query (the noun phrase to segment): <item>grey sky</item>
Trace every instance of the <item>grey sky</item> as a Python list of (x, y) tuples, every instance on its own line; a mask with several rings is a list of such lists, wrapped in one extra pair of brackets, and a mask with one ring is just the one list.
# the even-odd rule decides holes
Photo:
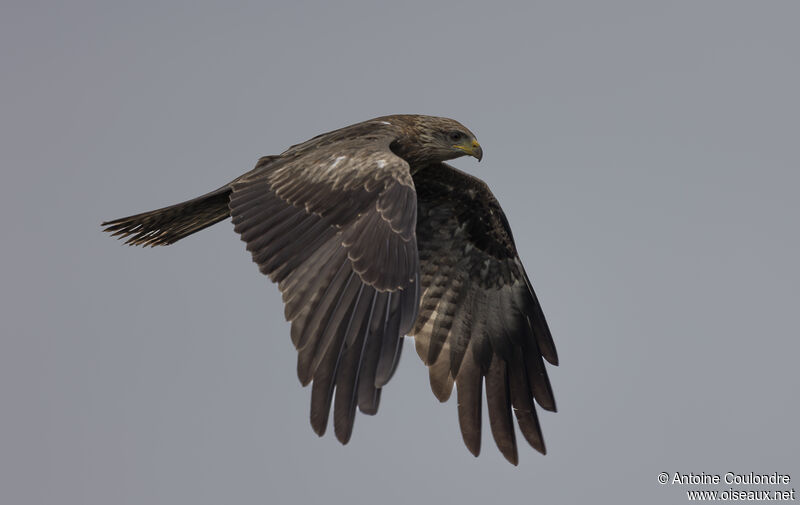
[[(341, 3), (63, 2), (5, 1), (0, 11), (0, 122), (2, 261), (0, 265), (0, 501), (13, 504), (424, 503), (540, 502), (683, 503), (686, 487), (657, 484), (660, 471), (789, 473), (800, 488), (797, 307), (800, 302), (800, 198), (799, 5), (795, 2), (445, 2)], [(101, 233), (99, 221), (171, 204), (207, 192), (251, 168), (256, 159), (328, 130), (387, 113), (422, 113), (455, 117), (476, 133), (486, 153), (481, 164), (462, 158), (455, 165), (486, 180), (504, 207), (556, 340), (563, 365), (549, 370), (560, 412), (540, 414), (549, 454), (544, 457), (524, 446), (517, 469), (503, 461), (485, 424), (481, 458), (474, 459), (461, 444), (454, 400), (440, 406), (429, 390), (426, 371), (408, 343), (398, 371), (384, 392), (377, 417), (358, 416), (351, 444), (342, 448), (331, 434), (319, 440), (308, 424), (309, 393), (300, 386), (278, 291), (258, 271), (227, 222), (169, 247), (149, 250), (124, 247)]]

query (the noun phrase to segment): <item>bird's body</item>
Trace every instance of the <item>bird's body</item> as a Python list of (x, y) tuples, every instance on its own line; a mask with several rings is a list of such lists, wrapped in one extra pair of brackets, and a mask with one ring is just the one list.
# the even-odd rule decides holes
[(473, 134), (456, 121), (431, 116), (397, 115), (373, 119), (314, 137), (277, 155), (262, 157), (254, 169), (213, 192), (173, 206), (104, 223), (105, 229), (135, 245), (166, 245), (229, 217), (261, 270), (280, 286), (298, 357), (298, 376), (304, 385), (312, 382), (311, 425), (322, 436), (333, 403), (333, 423), (337, 438), (345, 444), (351, 436), (356, 407), (369, 415), (377, 412), (381, 389), (390, 380), (399, 360), (403, 335), (414, 335), (418, 354), (429, 367), (432, 390), (444, 402), (457, 385), (459, 422), (466, 446), (477, 456), (480, 447), (481, 393), (484, 377), (492, 432), (500, 450), (512, 463), (518, 462), (511, 408), (526, 439), (536, 450), (545, 451), (532, 399), (545, 409), (556, 410), (542, 357), (557, 365), (556, 351), (541, 309), (520, 261), (505, 216), (485, 183), (442, 162), (468, 154), (480, 159), (483, 153)]

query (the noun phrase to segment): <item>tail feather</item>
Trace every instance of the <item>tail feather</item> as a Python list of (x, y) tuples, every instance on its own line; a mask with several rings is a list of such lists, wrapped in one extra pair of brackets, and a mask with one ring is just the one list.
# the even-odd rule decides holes
[(121, 239), (126, 238), (125, 242), (130, 245), (152, 246), (169, 245), (185, 237), (230, 217), (230, 211), (228, 205), (231, 187), (227, 185), (216, 190), (196, 198), (177, 204), (159, 209), (127, 217), (107, 221), (102, 223), (104, 230)]

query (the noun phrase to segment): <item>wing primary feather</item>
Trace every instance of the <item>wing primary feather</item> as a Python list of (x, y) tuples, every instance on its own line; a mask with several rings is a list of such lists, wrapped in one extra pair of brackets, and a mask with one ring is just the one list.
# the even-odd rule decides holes
[(418, 316), (419, 310), (419, 303), (421, 291), (420, 286), (420, 279), (419, 270), (416, 268), (411, 285), (402, 289), (401, 298), (402, 303), (401, 308), (402, 316), (400, 322), (400, 331), (401, 335), (406, 335), (411, 331)]
[[(436, 361), (444, 345), (445, 341), (449, 338), (452, 331), (456, 315), (465, 295), (465, 293), (458, 291), (463, 282), (457, 277), (452, 279), (452, 283), (449, 289), (443, 288), (444, 291), (436, 307), (436, 316), (433, 322), (433, 326), (427, 362), (431, 363)], [(447, 269), (448, 275), (450, 271), (449, 267), (442, 267)], [(453, 359), (448, 359), (449, 363)]]
[(345, 332), (345, 345), (348, 346), (354, 345), (355, 341), (363, 330), (362, 329), (365, 320), (368, 321), (374, 299), (376, 293), (373, 288), (362, 283), (359, 294)]
[(375, 378), (381, 349), (382, 331), (385, 323), (386, 311), (389, 293), (380, 291), (376, 296), (373, 310), (370, 317), (369, 331), (361, 366), (361, 373), (358, 383), (358, 406), (361, 411), (368, 414), (376, 413), (379, 399), (378, 390), (375, 386)]
[(509, 365), (509, 383), (512, 403), (520, 430), (526, 440), (531, 446), (542, 454), (546, 454), (546, 450), (543, 437), (534, 405), (521, 347), (517, 348), (512, 361)]
[(275, 256), (275, 268), (272, 275), (274, 281), (280, 283), (289, 275), (305, 264), (315, 251), (322, 247), (324, 243), (335, 241), (336, 231), (328, 226), (321, 223), (317, 228), (308, 231), (309, 240), (304, 240), (285, 248)]
[(287, 233), (295, 227), (300, 222), (308, 216), (294, 207), (288, 207), (285, 209), (286, 215), (279, 219), (275, 216), (270, 214), (264, 210), (243, 221), (235, 227), (235, 231), (240, 234), (242, 240), (248, 243), (248, 250), (252, 251), (254, 248), (251, 242), (256, 239), (263, 241), (267, 241), (272, 239), (276, 236)]
[(312, 384), (310, 415), (310, 422), (315, 433), (319, 436), (323, 436), (326, 430), (338, 368), (344, 346), (344, 331), (337, 335), (336, 341), (330, 345), (324, 359), (316, 370)]
[(489, 352), (500, 357), (505, 361), (510, 360), (513, 349), (512, 341), (506, 328), (507, 326), (506, 319), (512, 315), (507, 312), (507, 308), (510, 304), (505, 302), (510, 301), (511, 291), (512, 290), (506, 288), (484, 293), (484, 298), (482, 302), (486, 340), (491, 346)]
[(355, 417), (355, 412), (357, 401), (359, 378), (363, 368), (364, 356), (369, 338), (370, 321), (374, 312), (376, 293), (374, 293), (370, 305), (370, 314), (361, 323), (357, 338), (353, 344), (345, 349), (343, 360), (337, 375), (337, 387), (335, 392), (334, 409), (334, 431), (337, 438), (342, 444), (347, 444), (351, 438)]
[(340, 265), (333, 278), (324, 291), (321, 297), (310, 314), (311, 320), (305, 323), (300, 341), (298, 360), (298, 377), (304, 386), (310, 382), (313, 372), (312, 366), (318, 352), (324, 352), (326, 342), (322, 342), (324, 326), (336, 304), (336, 298), (340, 293), (342, 285), (349, 276), (347, 269), (348, 263), (345, 259)]
[(298, 278), (296, 288), (287, 288), (284, 292), (284, 296), (290, 299), (286, 301), (285, 314), (286, 319), (292, 322), (290, 334), (292, 342), (298, 350), (306, 346), (306, 342), (301, 340), (305, 332), (305, 328), (325, 287), (333, 277), (337, 266), (342, 260), (343, 251), (334, 244), (328, 243), (320, 249), (304, 268), (305, 271), (297, 272), (303, 279), (302, 284)]
[(518, 465), (518, 455), (511, 410), (511, 402), (506, 362), (495, 354), (492, 358), (486, 378), (486, 395), (490, 426), (496, 445), (507, 460), (514, 465)]
[[(308, 312), (315, 304), (315, 297), (319, 295), (325, 284), (333, 275), (332, 268), (337, 262), (343, 260), (344, 252), (333, 239), (319, 248), (300, 269), (295, 270), (291, 276), (286, 278), (282, 287), (285, 306), (285, 318), (290, 321), (296, 321), (300, 313), (304, 311)], [(294, 345), (299, 346), (299, 339), (303, 332), (300, 332)]]
[(441, 402), (445, 402), (450, 398), (453, 388), (454, 381), (450, 372), (449, 353), (441, 353), (437, 361), (433, 364), (429, 366), (429, 380), (432, 391), (437, 399)]
[(382, 388), (390, 379), (396, 367), (399, 357), (400, 349), (402, 345), (402, 335), (400, 335), (401, 305), (401, 298), (402, 292), (395, 292), (389, 294), (386, 311), (385, 321), (383, 329), (381, 349), (379, 359), (377, 365), (375, 379), (375, 388)]
[(483, 377), (470, 352), (467, 352), (456, 381), (458, 404), (458, 415), (463, 441), (470, 452), (476, 457), (480, 454), (481, 436), (481, 395)]
[[(303, 227), (297, 226), (290, 234), (298, 234), (295, 236), (287, 235), (274, 240), (268, 244), (261, 246), (254, 258), (271, 274), (275, 282), (279, 282), (293, 269), (302, 263), (321, 245), (331, 239), (332, 235), (329, 225), (323, 220), (308, 218), (302, 222)], [(279, 269), (283, 275), (275, 275)]]
[(295, 209), (279, 199), (272, 193), (266, 185), (259, 185), (259, 192), (253, 191), (244, 194), (239, 191), (235, 191), (230, 198), (229, 206), (233, 216), (232, 221), (238, 230), (244, 231), (265, 219), (267, 223), (278, 223), (295, 213)]
[(355, 299), (359, 292), (360, 283), (357, 276), (354, 272), (350, 272), (349, 276), (328, 317), (326, 323), (322, 326), (321, 335), (318, 342), (318, 349), (315, 350), (315, 355), (311, 363), (311, 372), (315, 373), (319, 364), (327, 352), (328, 346), (338, 341), (341, 335), (343, 336), (346, 329), (346, 323), (345, 318), (349, 319), (350, 312), (352, 311)]
[(534, 397), (539, 405), (546, 410), (556, 412), (556, 404), (552, 389), (544, 363), (535, 340), (528, 339), (523, 345), (523, 350), (530, 386)]
[(542, 355), (548, 362), (555, 366), (559, 365), (559, 361), (555, 345), (548, 325), (545, 318), (543, 311), (527, 274), (519, 263), (523, 275), (530, 301), (531, 307), (527, 313), (531, 319), (531, 324), (539, 347)]
[(451, 373), (454, 377), (458, 377), (462, 363), (466, 360), (465, 355), (470, 344), (470, 339), (473, 333), (473, 319), (476, 315), (473, 310), (473, 304), (474, 292), (465, 289), (458, 297), (452, 319), (452, 327), (448, 336), (448, 340), (450, 345), (450, 354)]

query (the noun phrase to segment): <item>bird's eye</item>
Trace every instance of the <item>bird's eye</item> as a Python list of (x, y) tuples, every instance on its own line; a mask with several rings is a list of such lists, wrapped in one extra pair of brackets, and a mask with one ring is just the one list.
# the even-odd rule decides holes
[(464, 136), (461, 132), (457, 131), (452, 131), (449, 135), (450, 140), (454, 141), (458, 141), (465, 137)]

